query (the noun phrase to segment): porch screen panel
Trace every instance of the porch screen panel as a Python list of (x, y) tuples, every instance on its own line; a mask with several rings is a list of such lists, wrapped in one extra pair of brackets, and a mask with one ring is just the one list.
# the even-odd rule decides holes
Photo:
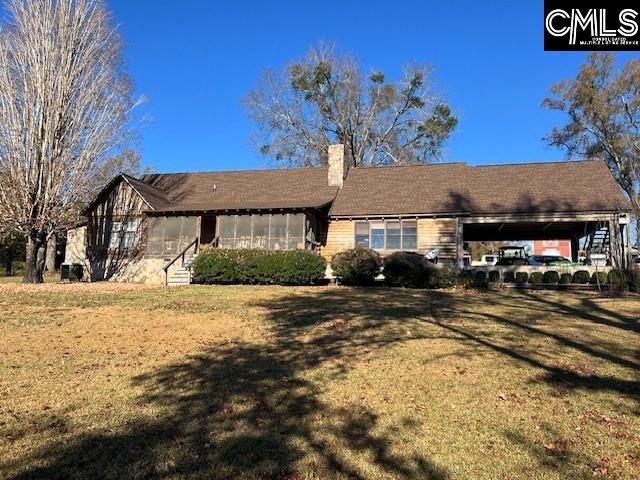
[(286, 238), (287, 230), (287, 214), (276, 214), (271, 216), (270, 237), (270, 249), (277, 250), (283, 250), (287, 248)]
[(182, 232), (182, 238), (180, 248), (185, 248), (190, 242), (194, 240), (197, 235), (197, 217), (183, 217)]
[(234, 248), (235, 220), (235, 216), (219, 216), (219, 240), (221, 248)]
[(298, 249), (305, 249), (305, 214), (288, 214), (287, 239), (289, 250)]
[(150, 254), (156, 254), (158, 255), (163, 253), (164, 245), (164, 228), (165, 218), (161, 217), (151, 217), (149, 220), (147, 251)]
[(269, 225), (270, 215), (253, 215), (253, 225), (252, 248), (265, 249), (269, 248)]
[(179, 252), (180, 247), (180, 238), (182, 222), (182, 217), (167, 217), (166, 219), (164, 239), (164, 253), (170, 254)]
[(218, 228), (221, 248), (250, 248), (280, 250), (305, 249), (306, 245), (306, 215), (302, 213), (290, 214), (263, 214), (219, 216), (219, 223)]
[(249, 215), (238, 215), (236, 221), (235, 248), (251, 248), (252, 217)]

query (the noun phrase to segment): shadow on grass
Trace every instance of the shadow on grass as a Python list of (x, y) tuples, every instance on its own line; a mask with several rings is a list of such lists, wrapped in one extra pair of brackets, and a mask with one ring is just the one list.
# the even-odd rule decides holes
[[(379, 349), (417, 339), (450, 339), (461, 348), (450, 351), (452, 356), (472, 355), (474, 350), (487, 349), (543, 371), (542, 381), (575, 389), (606, 390), (628, 396), (636, 395), (640, 385), (637, 381), (583, 373), (549, 363), (534, 354), (518, 347), (516, 340), (482, 331), (485, 323), (499, 324), (509, 332), (549, 338), (561, 346), (637, 371), (637, 364), (615, 351), (604, 352), (596, 346), (483, 310), (485, 302), (501, 303), (490, 296), (467, 296), (446, 292), (425, 292), (404, 290), (331, 288), (314, 291), (296, 292), (252, 305), (265, 310), (274, 333), (267, 343), (214, 344), (180, 362), (150, 372), (132, 381), (145, 392), (138, 402), (155, 407), (156, 417), (127, 424), (124, 433), (86, 434), (77, 439), (57, 443), (11, 466), (12, 479), (88, 478), (105, 479), (134, 478), (224, 478), (299, 479), (305, 472), (327, 478), (369, 479), (371, 470), (379, 477), (445, 480), (451, 477), (446, 466), (440, 466), (410, 448), (398, 448), (408, 432), (386, 429), (373, 411), (329, 405), (322, 400), (322, 381), (310, 380), (319, 365), (343, 373), (349, 370), (350, 362)], [(609, 322), (628, 323), (611, 312), (584, 304), (574, 315), (595, 323)], [(540, 307), (568, 313), (567, 307), (537, 295), (515, 294), (523, 309)]]

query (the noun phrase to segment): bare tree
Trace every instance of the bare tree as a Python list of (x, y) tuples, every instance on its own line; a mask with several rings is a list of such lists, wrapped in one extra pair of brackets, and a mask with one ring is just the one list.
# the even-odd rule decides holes
[(592, 53), (585, 64), (581, 67), (576, 79), (561, 81), (551, 87), (551, 96), (544, 99), (543, 106), (566, 113), (568, 117), (568, 123), (562, 127), (554, 128), (547, 139), (549, 143), (565, 149), (569, 156), (595, 157), (605, 159), (610, 170), (629, 199), (636, 218), (636, 238), (640, 239), (640, 160), (640, 60), (636, 59), (628, 61), (620, 71), (615, 68), (615, 57), (609, 53)]
[(400, 82), (388, 82), (383, 72), (375, 72), (367, 77), (363, 74), (357, 61), (349, 55), (338, 55), (334, 47), (322, 45), (311, 49), (304, 60), (291, 64), (282, 72), (266, 71), (254, 90), (250, 92), (245, 101), (251, 117), (259, 127), (254, 138), (261, 152), (291, 166), (317, 166), (326, 164), (327, 146), (332, 143), (345, 143), (352, 164), (356, 166), (398, 164), (425, 162), (439, 157), (444, 143), (457, 124), (457, 120), (439, 95), (432, 90), (430, 83), (430, 69), (424, 66), (414, 65), (406, 67)]
[(0, 223), (6, 229), (23, 234), (27, 238), (25, 282), (43, 282), (44, 252), (47, 240), (58, 225), (64, 224), (72, 205), (82, 201), (97, 163), (111, 154), (127, 137), (128, 116), (135, 103), (131, 97), (132, 84), (123, 67), (120, 38), (102, 0), (7, 0), (5, 6), (8, 15), (0, 36), (0, 172)]

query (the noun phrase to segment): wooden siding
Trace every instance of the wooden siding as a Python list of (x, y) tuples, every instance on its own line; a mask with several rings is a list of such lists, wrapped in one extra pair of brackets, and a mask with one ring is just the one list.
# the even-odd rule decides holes
[(145, 210), (150, 209), (137, 192), (136, 193), (126, 181), (120, 181), (117, 186), (110, 191), (105, 193), (99, 201), (93, 208), (91, 213), (97, 216), (107, 216), (111, 217), (139, 215)]
[(136, 193), (126, 181), (122, 180), (110, 191), (105, 192), (99, 200), (88, 213), (88, 245), (90, 253), (95, 253), (96, 249), (106, 249), (109, 244), (111, 226), (114, 221), (128, 220), (142, 217), (143, 211), (148, 207), (139, 194)]
[(449, 219), (418, 219), (418, 251), (424, 252), (436, 249), (440, 249), (439, 258), (450, 261), (455, 261), (457, 257), (458, 243), (458, 221), (454, 218)]
[(355, 239), (355, 221), (347, 220), (333, 220), (329, 222), (326, 234), (326, 242), (320, 249), (320, 253), (328, 260), (330, 260), (334, 254), (340, 251), (352, 248), (354, 247)]
[[(451, 262), (456, 260), (458, 255), (458, 222), (456, 218), (440, 219), (424, 219), (418, 219), (418, 250), (422, 253), (435, 249), (441, 250), (438, 258)], [(319, 252), (328, 260), (336, 253), (343, 250), (353, 248), (355, 243), (355, 225), (358, 220), (332, 220), (328, 225), (326, 240)]]

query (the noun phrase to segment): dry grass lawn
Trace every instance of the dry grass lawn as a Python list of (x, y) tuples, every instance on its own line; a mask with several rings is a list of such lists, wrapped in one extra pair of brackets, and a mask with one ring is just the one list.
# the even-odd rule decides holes
[(602, 298), (585, 294), (437, 292), (384, 289), (245, 287), (192, 287), (169, 289), (114, 284), (27, 286), (0, 282), (0, 477), (11, 479), (227, 478), (232, 479), (545, 479), (640, 478), (640, 301), (638, 297)]

